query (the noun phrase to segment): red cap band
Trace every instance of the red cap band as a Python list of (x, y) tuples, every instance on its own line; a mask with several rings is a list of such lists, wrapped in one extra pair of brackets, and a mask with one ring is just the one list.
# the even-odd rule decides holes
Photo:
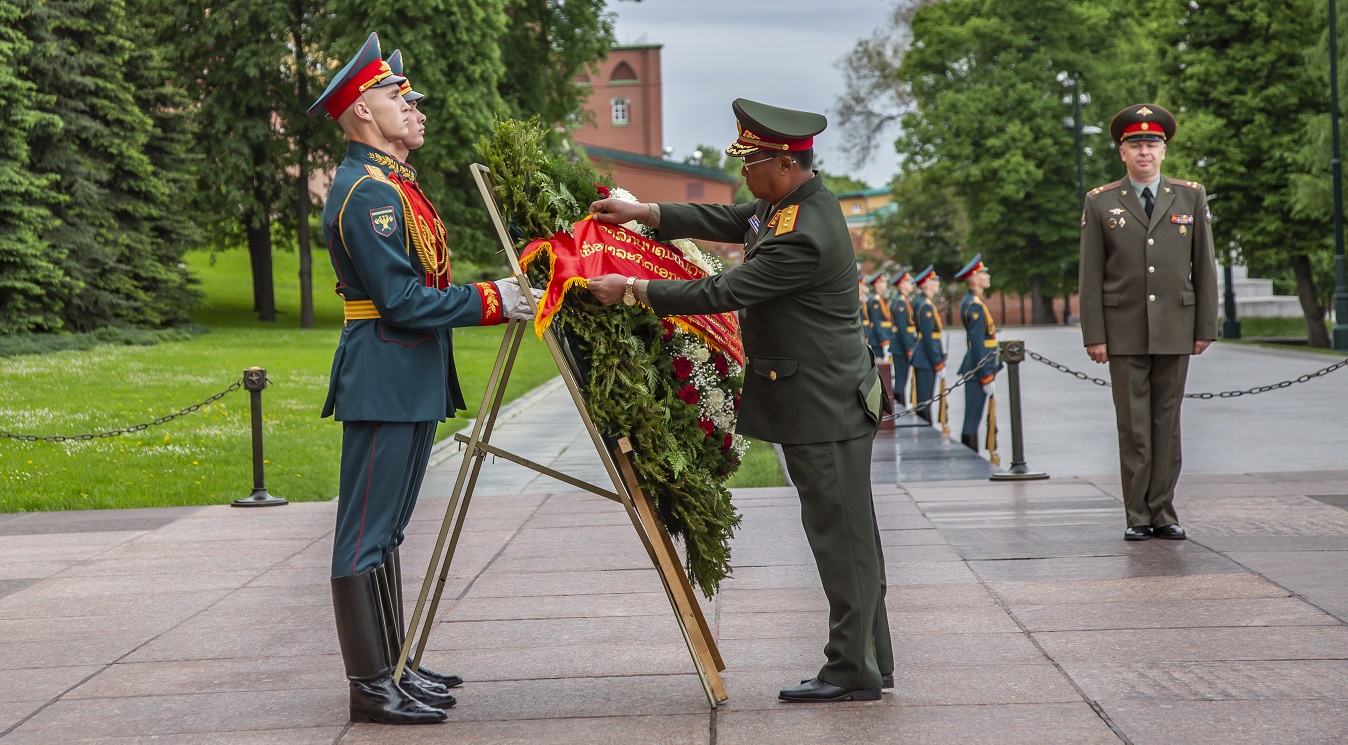
[(387, 62), (381, 59), (376, 59), (351, 77), (350, 81), (337, 91), (324, 103), (324, 107), (332, 118), (336, 119), (350, 107), (362, 93), (380, 81), (392, 75), (391, 70)]

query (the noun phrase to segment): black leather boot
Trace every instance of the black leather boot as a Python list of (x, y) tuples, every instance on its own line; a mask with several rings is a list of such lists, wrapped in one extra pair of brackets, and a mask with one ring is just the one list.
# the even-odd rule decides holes
[[(406, 632), (405, 609), (399, 548), (395, 547), (386, 559), (385, 566), (388, 570), (391, 585), (396, 596), (396, 608), (398, 615), (398, 627), (400, 631), (399, 646), (401, 647)], [(423, 666), (417, 666), (416, 673), (426, 680), (442, 685), (447, 689), (458, 687), (464, 682), (460, 675), (440, 673), (429, 669)]]
[(369, 722), (388, 724), (426, 724), (444, 721), (447, 715), (442, 711), (425, 705), (409, 695), (392, 678), (392, 668), (388, 661), (380, 604), (373, 571), (355, 575), (331, 578), (331, 587), (338, 638), (350, 688), (350, 718), (355, 723)]
[[(397, 606), (396, 593), (390, 583), (391, 571), (387, 557), (385, 562), (373, 572), (375, 585), (379, 598), (384, 642), (389, 666), (394, 669), (401, 653), (403, 636)], [(410, 660), (398, 682), (399, 686), (410, 695), (422, 703), (438, 709), (446, 709), (456, 705), (456, 700), (445, 687), (416, 674), (411, 665)]]
[(979, 450), (977, 439), (977, 435), (961, 434), (961, 442), (963, 445), (977, 453)]

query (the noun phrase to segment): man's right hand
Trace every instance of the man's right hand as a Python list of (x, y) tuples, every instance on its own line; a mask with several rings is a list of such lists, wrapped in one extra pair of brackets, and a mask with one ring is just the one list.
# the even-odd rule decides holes
[(1088, 355), (1095, 363), (1108, 363), (1107, 344), (1090, 344), (1086, 346), (1086, 351)]
[(651, 210), (650, 205), (643, 203), (637, 203), (611, 198), (597, 200), (590, 205), (589, 210), (596, 221), (605, 223), (622, 224), (635, 220), (645, 222), (649, 219)]

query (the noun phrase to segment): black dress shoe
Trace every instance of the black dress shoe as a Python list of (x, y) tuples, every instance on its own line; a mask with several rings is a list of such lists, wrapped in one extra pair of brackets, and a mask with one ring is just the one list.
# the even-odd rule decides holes
[(881, 699), (881, 688), (868, 688), (854, 689), (835, 686), (822, 681), (815, 677), (807, 682), (798, 686), (784, 689), (779, 692), (779, 699), (788, 702), (828, 702), (851, 701), (872, 701)]
[(421, 677), (427, 680), (440, 685), (448, 689), (460, 686), (464, 682), (460, 675), (454, 674), (440, 673), (424, 667), (418, 667), (416, 671)]
[(1152, 531), (1152, 535), (1158, 538), (1170, 540), (1184, 540), (1187, 536), (1183, 528), (1177, 524), (1172, 524), (1155, 528)]
[(1123, 538), (1127, 541), (1141, 541), (1150, 539), (1153, 535), (1153, 529), (1149, 526), (1142, 526), (1138, 527), (1130, 527), (1125, 530)]
[(399, 685), (409, 696), (430, 707), (443, 710), (453, 707), (456, 703), (456, 698), (443, 686), (433, 682), (413, 673), (409, 670), (405, 670)]

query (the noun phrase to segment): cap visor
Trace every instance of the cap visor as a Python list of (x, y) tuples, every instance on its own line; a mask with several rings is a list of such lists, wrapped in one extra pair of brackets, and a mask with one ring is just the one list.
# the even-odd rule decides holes
[(379, 88), (391, 85), (398, 85), (400, 86), (408, 80), (405, 77), (396, 75), (391, 75), (369, 87), (372, 88)]

